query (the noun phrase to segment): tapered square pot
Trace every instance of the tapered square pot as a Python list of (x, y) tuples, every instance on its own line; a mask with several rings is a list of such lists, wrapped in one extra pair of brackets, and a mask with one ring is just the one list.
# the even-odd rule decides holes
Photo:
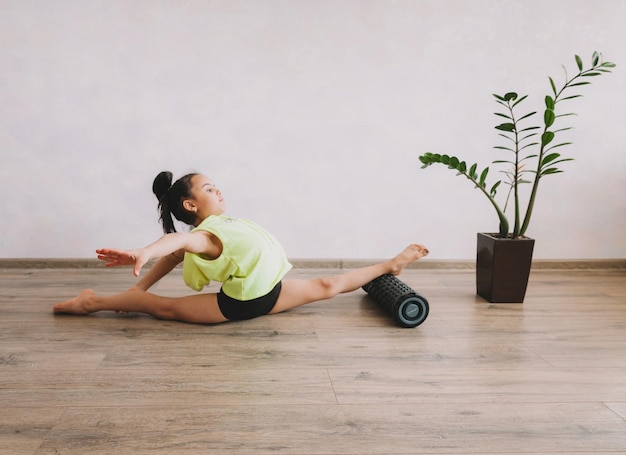
[(478, 233), (477, 240), (476, 280), (477, 295), (492, 303), (523, 303), (527, 287), (531, 267), (534, 244), (534, 239), (528, 238), (515, 239), (501, 238), (498, 234)]

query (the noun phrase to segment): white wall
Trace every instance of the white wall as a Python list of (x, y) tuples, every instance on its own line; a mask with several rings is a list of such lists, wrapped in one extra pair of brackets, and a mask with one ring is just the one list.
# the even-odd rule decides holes
[(95, 247), (141, 247), (161, 235), (150, 183), (158, 172), (167, 168), (178, 174), (198, 169), (216, 180), (228, 200), (229, 214), (254, 219), (277, 235), (292, 258), (385, 258), (413, 240), (429, 245), (435, 259), (469, 259), (475, 256), (475, 232), (496, 230), (498, 224), (490, 206), (469, 183), (443, 167), (421, 170), (417, 157), (427, 151), (455, 154), (486, 164), (497, 157), (493, 93), (514, 90), (531, 95), (526, 108), (541, 111), (550, 75), (561, 80), (563, 63), (573, 72), (575, 52), (588, 61), (594, 49), (618, 65), (613, 74), (597, 78), (570, 107), (580, 115), (567, 120), (576, 128), (566, 136), (575, 144), (562, 151), (576, 157), (564, 174), (544, 179), (534, 221), (527, 235), (537, 238), (536, 258), (626, 258), (626, 26), (626, 0), (404, 0), (249, 0), (245, 1), (169, 0), (0, 0), (0, 208), (0, 257), (92, 257)]

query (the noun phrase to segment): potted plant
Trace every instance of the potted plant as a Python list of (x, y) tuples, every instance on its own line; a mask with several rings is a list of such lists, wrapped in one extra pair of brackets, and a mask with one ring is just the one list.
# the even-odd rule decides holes
[[(557, 113), (557, 109), (567, 101), (580, 97), (575, 91), (590, 83), (590, 79), (612, 71), (616, 64), (605, 61), (600, 53), (594, 52), (591, 59), (591, 66), (585, 70), (582, 59), (576, 54), (575, 61), (579, 72), (570, 78), (564, 66), (564, 83), (558, 88), (553, 78), (549, 77), (551, 92), (545, 98), (542, 126), (529, 123), (538, 112), (519, 113), (520, 105), (528, 97), (512, 92), (501, 95), (493, 95), (501, 110), (494, 115), (505, 121), (495, 127), (504, 143), (493, 148), (507, 155), (491, 163), (506, 166), (501, 172), (505, 178), (488, 185), (489, 166), (480, 170), (477, 163), (469, 165), (460, 158), (444, 154), (425, 153), (419, 157), (423, 168), (436, 164), (442, 164), (468, 179), (487, 199), (495, 209), (499, 222), (499, 233), (478, 233), (476, 272), (477, 294), (491, 302), (520, 303), (524, 300), (532, 259), (534, 239), (526, 237), (538, 191), (540, 181), (545, 177), (563, 172), (560, 165), (574, 159), (562, 156), (559, 151), (571, 142), (556, 142), (556, 135), (571, 128), (556, 124), (575, 113)], [(507, 188), (503, 205), (495, 199), (501, 184)], [(523, 203), (519, 187), (523, 184), (532, 185), (528, 196)], [(505, 213), (513, 211), (513, 226)]]

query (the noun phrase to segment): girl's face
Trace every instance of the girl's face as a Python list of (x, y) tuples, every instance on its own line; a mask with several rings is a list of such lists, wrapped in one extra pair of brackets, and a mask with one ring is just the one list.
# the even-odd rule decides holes
[(225, 212), (225, 204), (221, 192), (208, 177), (199, 174), (192, 177), (191, 182), (192, 186), (191, 190), (192, 198), (182, 202), (185, 209), (196, 214), (196, 225), (206, 218), (211, 215), (219, 215)]

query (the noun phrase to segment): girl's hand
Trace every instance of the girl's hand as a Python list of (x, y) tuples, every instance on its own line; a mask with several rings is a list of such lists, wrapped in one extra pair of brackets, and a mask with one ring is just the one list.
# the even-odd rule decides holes
[(135, 276), (139, 276), (141, 269), (149, 260), (150, 256), (145, 249), (124, 251), (126, 250), (106, 249), (98, 249), (96, 251), (98, 259), (104, 261), (106, 267), (110, 267), (130, 265), (134, 265), (134, 269), (133, 272)]

